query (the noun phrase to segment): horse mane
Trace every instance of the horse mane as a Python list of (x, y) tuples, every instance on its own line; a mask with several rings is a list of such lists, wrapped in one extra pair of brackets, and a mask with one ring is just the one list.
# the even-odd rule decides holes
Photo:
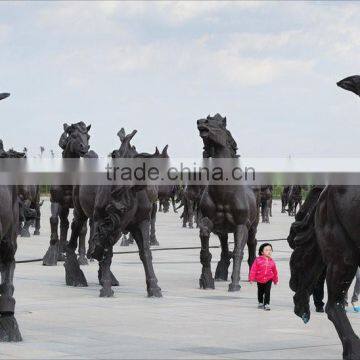
[(70, 129), (76, 129), (81, 133), (87, 133), (88, 131), (88, 129), (85, 123), (81, 121), (80, 122), (73, 124), (70, 126)]
[(229, 130), (226, 130), (227, 138), (227, 142), (228, 146), (231, 150), (234, 158), (237, 154), (237, 144), (233, 137), (232, 136)]

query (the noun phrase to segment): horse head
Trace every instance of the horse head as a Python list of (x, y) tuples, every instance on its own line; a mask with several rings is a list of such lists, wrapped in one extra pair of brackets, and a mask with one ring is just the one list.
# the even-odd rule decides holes
[(346, 78), (338, 82), (337, 85), (338, 86), (344, 89), (352, 92), (359, 96), (360, 96), (360, 77), (359, 75), (355, 75)]
[(197, 120), (197, 128), (198, 128), (200, 137), (203, 139), (204, 145), (204, 157), (236, 157), (237, 145), (230, 132), (226, 128), (226, 117), (222, 117), (219, 113), (212, 117), (210, 115), (206, 118)]
[(85, 155), (89, 150), (89, 140), (90, 136), (88, 133), (92, 125), (86, 126), (85, 122), (79, 122), (71, 125), (64, 124), (64, 132), (61, 137), (59, 141), (59, 145), (63, 150), (63, 157), (81, 157)]
[(134, 157), (138, 154), (135, 147), (129, 143), (137, 132), (137, 130), (133, 130), (131, 133), (126, 135), (124, 128), (121, 128), (121, 129), (117, 134), (120, 140), (121, 144), (119, 149), (112, 152), (111, 155), (112, 158), (130, 158)]
[(0, 93), (0, 100), (2, 100), (10, 96), (10, 93)]

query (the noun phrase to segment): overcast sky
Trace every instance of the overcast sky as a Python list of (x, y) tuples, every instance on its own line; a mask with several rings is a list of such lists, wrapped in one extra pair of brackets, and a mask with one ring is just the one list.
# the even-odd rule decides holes
[(40, 145), (61, 154), (57, 144), (64, 123), (83, 121), (92, 125), (90, 146), (102, 156), (118, 147), (117, 131), (123, 126), (128, 132), (137, 128), (138, 134), (132, 139), (138, 150), (151, 152), (156, 145), (162, 147), (169, 143), (169, 155), (180, 157), (199, 157), (202, 153), (202, 145), (196, 126), (196, 119), (219, 112), (228, 119), (228, 127), (238, 144), (240, 154), (249, 156), (328, 155), (360, 156), (360, 98), (335, 86), (336, 82), (346, 76), (360, 73), (360, 3), (242, 2), (150, 2), (42, 2), (0, 2), (0, 91), (11, 91), (11, 97), (0, 103), (1, 136), (6, 148), (12, 146), (19, 149), (27, 145), (32, 155), (38, 154)]

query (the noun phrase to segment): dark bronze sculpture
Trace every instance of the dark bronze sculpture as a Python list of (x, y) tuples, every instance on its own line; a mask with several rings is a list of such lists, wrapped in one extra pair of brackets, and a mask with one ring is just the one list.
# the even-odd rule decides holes
[(265, 186), (261, 186), (260, 191), (260, 199), (261, 213), (262, 223), (270, 223), (269, 216), (272, 216), (271, 209), (272, 211), (272, 194), (273, 188), (270, 184)]
[(201, 217), (199, 206), (200, 201), (202, 193), (204, 189), (204, 186), (196, 185), (186, 185), (183, 190), (181, 196), (181, 203), (179, 207), (183, 205), (183, 212), (180, 217), (182, 219), (184, 228), (188, 227), (192, 229), (195, 221), (197, 228)]
[(171, 188), (170, 192), (168, 195), (161, 198), (159, 197), (159, 212), (163, 212), (165, 213), (169, 212), (170, 208), (170, 203), (171, 203), (173, 210), (174, 213), (177, 213), (177, 208), (176, 204), (179, 200), (178, 195), (179, 185), (172, 185)]
[[(147, 291), (149, 297), (162, 297), (161, 290), (157, 283), (157, 279), (153, 267), (150, 246), (150, 221), (153, 199), (157, 199), (157, 192), (155, 187), (151, 186), (101, 185), (103, 186), (75, 186), (73, 191), (74, 205), (74, 217), (70, 239), (66, 249), (66, 255), (65, 268), (67, 285), (78, 286), (88, 286), (85, 277), (78, 264), (75, 254), (77, 238), (86, 219), (90, 218), (90, 236), (88, 256), (99, 261), (99, 281), (102, 286), (100, 293), (100, 297), (109, 297), (113, 295), (111, 287), (119, 284), (110, 269), (113, 253), (113, 247), (123, 233), (131, 233), (135, 240), (139, 249), (139, 255), (144, 267), (146, 277)], [(120, 149), (112, 152), (112, 158), (129, 158), (156, 157), (156, 153), (152, 155), (144, 153), (139, 154), (130, 142), (136, 132), (135, 130), (130, 134), (126, 135), (123, 129), (120, 134), (121, 144)]]
[[(43, 265), (52, 266), (56, 265), (58, 261), (65, 261), (65, 249), (69, 224), (68, 217), (70, 208), (73, 208), (72, 192), (73, 188), (71, 185), (67, 186), (64, 185), (58, 186), (53, 185), (50, 189), (51, 213), (50, 224), (51, 230), (50, 245), (48, 250), (43, 259)], [(88, 152), (90, 147), (88, 143), (90, 137), (89, 132), (91, 125), (87, 126), (82, 122), (70, 125), (64, 124), (64, 131), (59, 140), (59, 146), (63, 149), (62, 158), (78, 158), (82, 157)], [(85, 247), (86, 222), (80, 235), (81, 239), (79, 253), (82, 263), (86, 263), (85, 252), (84, 245)], [(58, 235), (58, 225), (60, 217), (60, 239)]]
[[(211, 231), (220, 237), (221, 249), (221, 258), (217, 266), (215, 280), (227, 280), (231, 256), (228, 247), (228, 233), (234, 233), (234, 250), (232, 254), (233, 264), (232, 280), (229, 286), (229, 291), (240, 291), (240, 271), (245, 245), (248, 244), (249, 254), (248, 262), (251, 267), (256, 255), (256, 234), (258, 222), (256, 199), (253, 191), (249, 186), (233, 185), (209, 185), (203, 190), (199, 206), (202, 217), (199, 223), (201, 244), (200, 260), (202, 265), (202, 272), (199, 282), (201, 289), (215, 288), (211, 270), (211, 260), (212, 256), (209, 250), (209, 239)], [(209, 116), (205, 119), (197, 120), (197, 126), (204, 145), (203, 158), (236, 158), (237, 145), (231, 134), (226, 128), (226, 119), (218, 114), (213, 117)]]
[[(168, 201), (173, 191), (173, 185), (159, 185), (157, 192), (157, 199), (153, 201), (151, 214), (150, 233), (150, 246), (158, 246), (159, 243), (156, 237), (156, 215), (158, 210), (157, 201), (158, 199), (160, 203)], [(167, 154), (168, 145), (166, 145), (160, 154), (160, 152), (156, 146), (155, 157), (161, 159), (169, 159), (168, 152)]]
[[(360, 340), (353, 330), (344, 310), (345, 296), (360, 264), (360, 243), (359, 234), (360, 214), (359, 210), (360, 186), (328, 186), (324, 187), (315, 187), (311, 189), (293, 224), (288, 238), (289, 244), (294, 250), (290, 262), (291, 275), (290, 286), (294, 293), (295, 314), (302, 318), (305, 323), (310, 319), (309, 297), (312, 293), (317, 281), (326, 267), (326, 279), (328, 291), (328, 300), (325, 310), (328, 316), (329, 320), (333, 322), (343, 346), (343, 358), (349, 360), (360, 359)], [(351, 91), (360, 96), (360, 76), (353, 76), (340, 81), (337, 85), (343, 89)]]
[(291, 216), (295, 216), (297, 211), (297, 207), (299, 206), (300, 207), (302, 203), (302, 187), (299, 185), (292, 185), (290, 188), (289, 192), (288, 201), (288, 215)]
[(22, 220), (23, 220), (23, 224), (20, 228), (20, 237), (30, 237), (30, 233), (29, 229), (31, 224), (34, 222), (35, 227), (34, 231), (34, 235), (40, 235), (40, 222), (41, 214), (40, 209), (44, 201), (40, 201), (40, 185), (32, 185), (27, 187), (28, 191), (27, 194), (27, 198), (19, 197), (20, 205), (20, 212)]
[[(14, 290), (13, 280), (15, 267), (15, 255), (17, 247), (17, 235), (19, 219), (19, 209), (18, 196), (21, 194), (26, 197), (26, 187), (20, 186), (0, 185), (0, 196), (1, 200), (0, 205), (0, 268), (1, 274), (0, 297), (0, 342), (22, 341), (22, 339), (16, 319), (14, 315), (15, 311), (15, 300), (13, 296)], [(14, 157), (19, 158), (24, 157), (25, 153), (19, 153), (13, 150), (5, 151), (0, 139), (0, 157), (5, 158)], [(6, 98), (10, 94), (0, 94), (0, 100)]]
[(288, 201), (290, 189), (290, 187), (291, 186), (288, 185), (284, 186), (281, 195), (281, 205), (282, 203), (281, 213), (285, 213), (286, 211), (286, 206), (288, 205)]

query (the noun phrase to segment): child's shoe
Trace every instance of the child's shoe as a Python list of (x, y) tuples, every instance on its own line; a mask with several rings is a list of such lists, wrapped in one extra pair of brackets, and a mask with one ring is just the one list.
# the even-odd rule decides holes
[(267, 304), (264, 305), (264, 310), (269, 311), (270, 311), (270, 306)]
[(355, 304), (357, 303), (353, 302), (352, 301), (352, 305), (355, 312), (360, 312), (360, 307)]
[(258, 305), (258, 309), (263, 309), (264, 308), (264, 304), (263, 303), (259, 303)]

